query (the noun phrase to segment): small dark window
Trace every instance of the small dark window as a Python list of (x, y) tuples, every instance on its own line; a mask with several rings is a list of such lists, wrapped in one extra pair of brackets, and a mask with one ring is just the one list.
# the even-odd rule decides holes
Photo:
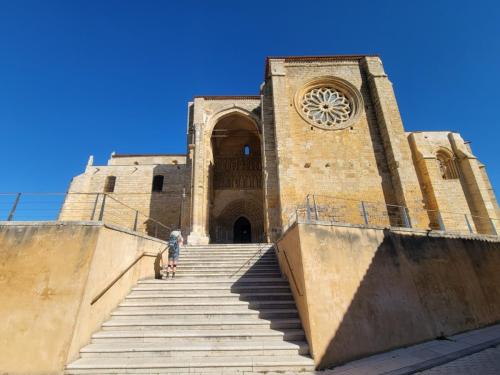
[(152, 192), (162, 192), (163, 190), (164, 176), (162, 175), (155, 175), (153, 178)]
[(116, 181), (116, 177), (114, 176), (107, 176), (105, 181), (104, 192), (110, 192), (108, 193), (114, 192)]
[(247, 145), (245, 145), (243, 149), (243, 153), (245, 156), (249, 156), (251, 151), (249, 146)]

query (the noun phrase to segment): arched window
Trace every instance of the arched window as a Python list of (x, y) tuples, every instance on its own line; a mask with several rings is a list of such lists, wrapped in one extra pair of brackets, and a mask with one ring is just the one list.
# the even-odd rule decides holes
[(441, 150), (436, 153), (436, 157), (440, 173), (443, 179), (457, 179), (459, 178), (457, 165), (455, 160), (451, 154), (445, 151)]
[(114, 192), (116, 181), (116, 176), (107, 176), (105, 182), (104, 188), (104, 192), (105, 192), (109, 193)]
[(251, 152), (250, 146), (249, 145), (245, 145), (243, 148), (243, 153), (245, 156), (249, 156)]
[(155, 192), (162, 192), (163, 190), (164, 176), (162, 175), (155, 175), (153, 178), (152, 191)]

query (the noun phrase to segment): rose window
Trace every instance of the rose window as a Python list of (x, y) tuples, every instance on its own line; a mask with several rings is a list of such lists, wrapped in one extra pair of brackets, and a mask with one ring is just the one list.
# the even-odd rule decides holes
[(318, 125), (329, 127), (336, 127), (349, 120), (353, 112), (353, 107), (350, 100), (341, 92), (332, 87), (317, 87), (307, 92), (303, 97), (301, 101), (301, 107), (303, 112), (309, 120)]

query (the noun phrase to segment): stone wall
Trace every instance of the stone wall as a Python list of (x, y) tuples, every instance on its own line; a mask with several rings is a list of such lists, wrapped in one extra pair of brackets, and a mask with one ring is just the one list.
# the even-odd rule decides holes
[[(290, 212), (305, 204), (306, 194), (313, 194), (357, 201), (366, 201), (409, 206), (414, 226), (426, 225), (421, 218), (422, 200), (417, 177), (412, 164), (411, 154), (403, 129), (392, 87), (378, 58), (357, 56), (326, 59), (316, 58), (297, 58), (269, 59), (268, 74), (263, 92), (272, 104), (272, 115), (265, 125), (273, 127), (275, 141), (282, 226), (287, 222)], [(311, 80), (328, 80), (334, 79), (353, 87), (353, 92), (358, 92), (361, 97), (359, 104), (359, 117), (347, 127), (328, 130), (307, 122), (297, 106), (297, 96)], [(273, 89), (266, 89), (269, 84)]]
[(455, 237), (417, 231), (394, 231), (347, 226), (331, 226), (298, 224), (289, 229), (277, 245), (280, 265), (290, 284), (314, 359), (320, 369), (372, 354), (488, 325), (500, 321), (500, 242), (498, 238), (481, 236)]
[[(429, 226), (435, 229), (439, 229), (438, 216), (439, 211), (441, 224), (448, 231), (456, 231), (467, 232), (470, 226), (475, 233), (494, 234), (500, 226), (498, 214), (498, 205), (483, 165), (479, 163), (473, 154), (469, 145), (465, 143), (459, 134), (450, 132), (414, 132), (407, 135), (412, 151), (415, 168), (418, 174), (424, 197), (425, 209), (429, 211)], [(443, 166), (439, 159), (439, 154), (450, 158), (449, 166)], [(450, 175), (445, 174), (447, 168), (453, 169)]]
[(159, 271), (159, 259), (157, 254), (167, 246), (165, 242), (95, 223), (36, 222), (26, 223), (4, 223), (0, 224), (0, 319), (0, 373), (17, 374), (61, 374), (66, 363), (76, 358), (81, 347), (88, 343), (92, 334), (98, 330), (110, 313), (125, 296), (138, 279), (152, 277)]
[[(156, 156), (132, 155), (121, 156), (116, 154), (108, 162), (107, 166), (100, 166), (88, 165), (84, 173), (73, 178), (68, 191), (68, 195), (59, 215), (59, 220), (98, 220), (101, 209), (105, 184), (107, 176), (116, 176), (116, 181), (114, 190), (106, 200), (103, 221), (129, 228), (133, 228), (136, 217), (136, 210), (140, 212), (137, 222), (137, 230), (159, 238), (167, 239), (171, 227), (176, 229), (181, 221), (183, 233), (187, 236), (188, 226), (189, 194), (190, 194), (189, 183), (190, 165), (186, 162), (186, 155), (160, 155)], [(163, 175), (164, 179), (162, 191), (152, 192), (152, 184), (154, 175)], [(157, 225), (150, 219), (153, 219), (164, 225)]]

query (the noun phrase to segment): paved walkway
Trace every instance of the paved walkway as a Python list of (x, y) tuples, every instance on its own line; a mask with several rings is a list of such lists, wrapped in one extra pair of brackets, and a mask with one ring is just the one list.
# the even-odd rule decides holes
[(354, 361), (327, 371), (315, 372), (319, 375), (400, 375), (412, 374), (432, 375), (493, 374), (500, 374), (500, 324), (456, 335), (443, 340), (435, 340), (410, 347), (380, 354)]
[[(407, 375), (411, 374), (428, 375), (500, 375), (500, 324), (492, 326), (464, 333), (441, 340), (434, 340), (413, 346), (363, 358), (329, 370), (297, 373), (293, 372), (271, 372), (266, 375)], [(259, 375), (258, 373), (248, 372), (243, 375)]]
[(480, 352), (448, 363), (440, 366), (435, 367), (425, 371), (416, 374), (429, 375), (467, 375), (471, 374), (492, 375), (496, 375), (500, 374), (500, 346), (484, 350)]

